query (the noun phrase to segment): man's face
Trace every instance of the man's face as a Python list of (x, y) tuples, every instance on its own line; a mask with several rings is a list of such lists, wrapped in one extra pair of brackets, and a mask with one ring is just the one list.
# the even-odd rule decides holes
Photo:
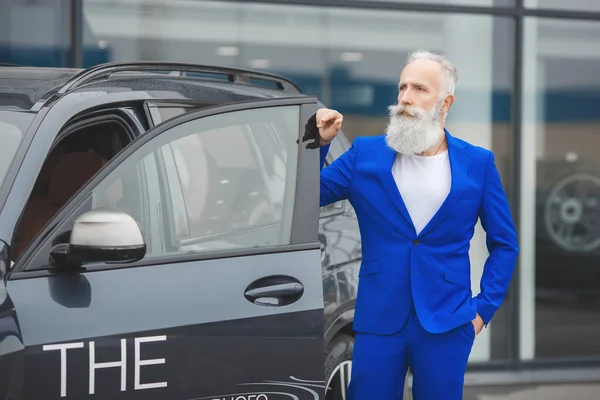
[(438, 143), (443, 132), (442, 128), (445, 120), (445, 115), (454, 99), (452, 94), (440, 100), (440, 91), (443, 80), (443, 73), (442, 66), (434, 60), (419, 59), (410, 63), (403, 69), (400, 79), (399, 86), (398, 103), (389, 107), (389, 122), (386, 128), (386, 142), (389, 147), (402, 154), (420, 154)]
[(442, 123), (442, 114), (446, 101), (439, 101), (439, 92), (442, 81), (442, 70), (440, 65), (436, 62), (428, 60), (416, 60), (407, 65), (402, 72), (399, 88), (398, 104), (389, 107), (390, 120), (386, 129), (386, 142), (389, 147), (402, 154), (419, 154), (433, 146), (440, 140)]
[(442, 68), (440, 64), (434, 61), (421, 59), (422, 60), (416, 60), (408, 64), (403, 70), (400, 79), (399, 85), (398, 104), (408, 106), (409, 108), (414, 107), (426, 111), (433, 109), (437, 105), (441, 85), (442, 75)]

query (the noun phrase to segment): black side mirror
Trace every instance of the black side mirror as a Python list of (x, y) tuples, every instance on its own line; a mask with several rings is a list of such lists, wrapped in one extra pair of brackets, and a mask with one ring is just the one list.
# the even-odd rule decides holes
[(70, 242), (55, 245), (50, 252), (50, 265), (58, 268), (75, 269), (80, 268), (86, 263), (109, 262), (122, 263), (138, 261), (146, 255), (146, 245), (138, 224), (132, 217), (125, 213), (112, 210), (98, 209), (85, 213), (76, 219), (70, 235)]

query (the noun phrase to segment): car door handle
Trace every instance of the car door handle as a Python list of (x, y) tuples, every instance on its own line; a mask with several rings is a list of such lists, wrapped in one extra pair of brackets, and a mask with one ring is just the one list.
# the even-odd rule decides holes
[(304, 292), (304, 285), (291, 277), (290, 282), (281, 282), (281, 279), (278, 279), (279, 282), (258, 281), (253, 284), (245, 291), (245, 297), (254, 304), (265, 306), (279, 306), (288, 305), (300, 299)]
[(258, 288), (249, 290), (244, 294), (249, 297), (255, 299), (261, 297), (270, 297), (289, 296), (293, 296), (299, 294), (303, 292), (303, 285), (300, 283), (284, 283), (286, 284), (281, 284), (263, 287)]

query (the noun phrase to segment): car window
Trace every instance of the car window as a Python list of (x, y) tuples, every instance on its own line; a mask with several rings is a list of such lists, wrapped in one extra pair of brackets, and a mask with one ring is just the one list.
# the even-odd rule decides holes
[(149, 109), (151, 118), (154, 126), (183, 114), (199, 110), (199, 109), (216, 105), (212, 103), (196, 103), (192, 104), (171, 104), (165, 103), (157, 104), (149, 103)]
[(2, 183), (11, 164), (23, 137), (33, 118), (32, 114), (21, 112), (8, 111), (0, 110), (0, 142), (2, 145), (0, 148), (0, 184)]
[(111, 208), (129, 213), (139, 223), (148, 246), (148, 258), (166, 253), (209, 251), (290, 244), (298, 158), (299, 106), (284, 106), (240, 111), (217, 115), (181, 124), (161, 134), (144, 145), (108, 175), (92, 192), (93, 208)]
[(156, 107), (156, 109), (159, 114), (160, 119), (153, 122), (156, 124), (166, 121), (180, 115), (189, 112), (194, 111), (198, 108), (192, 107)]

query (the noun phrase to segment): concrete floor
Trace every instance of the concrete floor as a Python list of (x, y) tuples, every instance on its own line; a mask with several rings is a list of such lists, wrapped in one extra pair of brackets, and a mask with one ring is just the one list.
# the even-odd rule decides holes
[(600, 399), (600, 382), (598, 383), (562, 384), (523, 385), (523, 386), (466, 388), (464, 392), (463, 400), (596, 400)]
[[(557, 384), (524, 385), (520, 385), (489, 387), (468, 387), (464, 389), (463, 400), (600, 400), (600, 382), (598, 383)], [(411, 395), (410, 390), (405, 390), (404, 400), (415, 400)]]

